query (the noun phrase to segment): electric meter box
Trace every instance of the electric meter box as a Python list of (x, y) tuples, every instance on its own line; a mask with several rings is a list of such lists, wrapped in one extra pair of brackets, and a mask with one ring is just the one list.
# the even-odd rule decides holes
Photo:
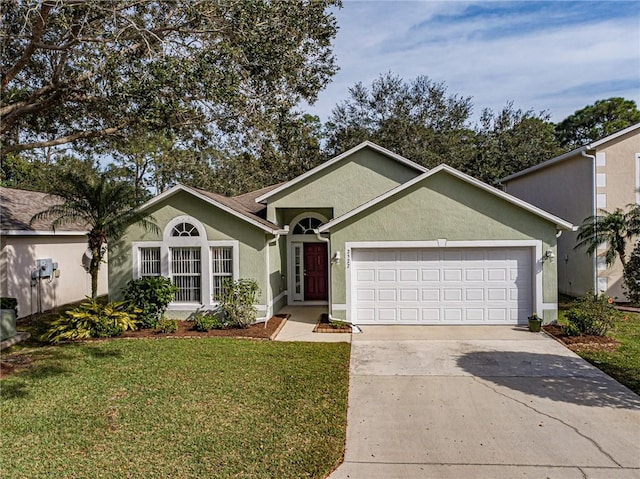
[(41, 259), (36, 260), (36, 267), (40, 278), (50, 278), (53, 274), (54, 264), (51, 258)]

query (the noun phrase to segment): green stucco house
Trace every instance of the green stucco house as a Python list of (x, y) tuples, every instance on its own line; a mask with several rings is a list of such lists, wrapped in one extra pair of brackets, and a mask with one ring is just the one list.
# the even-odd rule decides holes
[(152, 216), (161, 233), (150, 232), (138, 225), (131, 226), (119, 242), (110, 244), (109, 285), (111, 299), (117, 299), (128, 280), (147, 275), (167, 275), (180, 288), (167, 314), (184, 319), (196, 310), (216, 308), (215, 296), (224, 278), (253, 278), (262, 289), (257, 314), (264, 320), (286, 305), (326, 305), (331, 317), (359, 324), (524, 324), (533, 311), (550, 321), (557, 317), (556, 240), (563, 231), (573, 229), (568, 222), (443, 164), (430, 170), (367, 141), (288, 182), (235, 197), (227, 197), (199, 189), (178, 185), (150, 200), (141, 208)]

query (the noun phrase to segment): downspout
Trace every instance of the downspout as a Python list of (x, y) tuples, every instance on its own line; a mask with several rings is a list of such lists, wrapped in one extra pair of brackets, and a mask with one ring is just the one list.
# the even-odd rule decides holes
[[(592, 207), (593, 211), (592, 215), (594, 219), (594, 234), (597, 234), (597, 222), (596, 218), (597, 214), (597, 173), (596, 156), (585, 153), (586, 147), (581, 152), (581, 156), (592, 159), (592, 181), (593, 203)], [(598, 294), (598, 281), (597, 258), (597, 246), (595, 253), (593, 256), (593, 278), (594, 286), (593, 290), (596, 295)]]
[(266, 296), (266, 307), (265, 316), (260, 318), (256, 318), (256, 322), (264, 322), (266, 329), (268, 320), (272, 317), (271, 311), (273, 306), (270, 302), (270, 297), (273, 301), (273, 293), (272, 288), (270, 282), (270, 258), (269, 246), (276, 243), (280, 237), (281, 233), (280, 231), (275, 231), (274, 233), (275, 237), (270, 240), (266, 241), (266, 289), (267, 287)]
[(328, 271), (328, 275), (327, 279), (328, 283), (328, 317), (330, 321), (338, 321), (350, 324), (352, 328), (352, 333), (360, 333), (362, 332), (358, 326), (347, 320), (333, 317), (332, 312), (332, 275), (331, 270), (332, 264), (330, 252), (330, 239), (321, 236), (321, 234), (318, 229), (314, 229), (317, 239), (322, 242), (327, 244)]

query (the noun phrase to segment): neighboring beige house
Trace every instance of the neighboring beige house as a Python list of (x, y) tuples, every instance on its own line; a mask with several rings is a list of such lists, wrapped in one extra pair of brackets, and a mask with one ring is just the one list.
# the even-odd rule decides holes
[[(640, 203), (640, 195), (636, 191), (640, 186), (640, 122), (621, 131), (505, 178), (501, 182), (505, 191), (569, 221), (575, 225), (581, 225), (585, 219), (601, 209), (611, 212), (617, 208), (626, 209), (629, 204)], [(610, 267), (606, 266), (603, 256), (604, 248), (598, 248), (598, 255), (588, 256), (584, 248), (574, 249), (578, 232), (564, 232), (558, 240), (558, 283), (560, 292), (574, 296), (581, 295), (588, 291), (602, 291), (611, 296), (624, 300), (622, 264), (618, 261)], [(634, 245), (629, 245), (630, 252)]]
[[(48, 208), (59, 200), (44, 193), (0, 187), (0, 296), (15, 297), (18, 301), (18, 317), (23, 317), (39, 311), (45, 311), (64, 304), (80, 300), (91, 293), (90, 277), (85, 267), (88, 263), (85, 254), (87, 247), (86, 228), (78, 224), (71, 224), (53, 231), (50, 225), (42, 221), (37, 222), (33, 225), (29, 224), (33, 215)], [(108, 279), (107, 266), (105, 263), (100, 271), (98, 295), (106, 294), (108, 290)], [(33, 277), (38, 270), (42, 270), (40, 277)]]

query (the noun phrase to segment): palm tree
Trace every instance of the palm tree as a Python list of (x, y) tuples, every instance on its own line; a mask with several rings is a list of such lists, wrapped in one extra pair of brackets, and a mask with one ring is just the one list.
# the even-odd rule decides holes
[(61, 202), (33, 216), (30, 223), (43, 219), (53, 220), (51, 224), (53, 229), (65, 224), (80, 223), (88, 227), (87, 240), (89, 249), (92, 255), (89, 270), (91, 277), (91, 295), (94, 300), (97, 296), (99, 267), (105, 258), (107, 239), (119, 239), (130, 224), (141, 222), (147, 228), (158, 229), (137, 208), (134, 187), (129, 183), (114, 179), (111, 174), (92, 165), (87, 169), (80, 168), (70, 171), (61, 171), (59, 181), (55, 181), (55, 191), (50, 191), (51, 194), (61, 199)]
[(629, 210), (625, 212), (620, 207), (611, 212), (600, 210), (600, 214), (586, 218), (578, 230), (577, 243), (575, 248), (586, 247), (589, 255), (594, 254), (600, 244), (606, 243), (607, 247), (605, 254), (606, 265), (611, 266), (618, 257), (623, 266), (626, 266), (626, 251), (627, 245), (636, 236), (640, 235), (640, 207), (636, 205), (630, 205)]

